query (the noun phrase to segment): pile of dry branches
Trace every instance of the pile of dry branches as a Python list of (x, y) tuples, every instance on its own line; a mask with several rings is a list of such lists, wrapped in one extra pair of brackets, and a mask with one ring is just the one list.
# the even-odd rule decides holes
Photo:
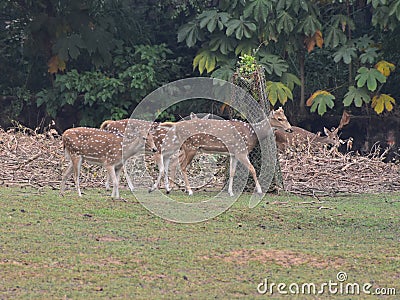
[[(55, 189), (59, 188), (62, 176), (62, 173), (65, 169), (65, 161), (62, 146), (61, 138), (55, 130), (49, 130), (42, 134), (28, 128), (18, 125), (18, 127), (11, 129), (6, 132), (0, 128), (0, 154), (2, 158), (0, 161), (0, 185), (5, 185), (10, 186), (14, 185), (21, 186), (30, 186), (38, 188), (47, 186)], [(104, 184), (105, 174), (101, 167), (95, 166), (84, 165), (82, 169), (81, 180), (84, 186), (98, 186)]]
[(342, 154), (336, 151), (328, 151), (324, 150), (316, 151), (310, 151), (292, 152), (280, 155), (280, 162), (286, 191), (298, 194), (317, 196), (332, 196), (339, 193), (378, 193), (396, 191), (400, 191), (400, 167), (396, 164), (383, 162), (384, 158), (379, 148), (375, 148), (368, 156), (363, 156), (353, 153)]
[[(280, 160), (285, 189), (287, 191), (299, 194), (322, 196), (333, 195), (339, 193), (380, 193), (400, 190), (400, 169), (398, 165), (391, 163), (384, 163), (377, 152), (366, 157), (352, 154), (344, 154), (322, 151), (318, 152), (302, 151), (279, 156)], [(55, 130), (49, 130), (41, 134), (20, 126), (7, 131), (0, 129), (0, 151), (2, 159), (0, 161), (0, 185), (32, 186), (38, 188), (44, 187), (59, 188), (63, 172), (67, 163), (64, 158), (61, 139)], [(98, 166), (84, 164), (80, 175), (82, 187), (104, 187), (106, 176), (104, 169)], [(200, 159), (198, 163), (205, 167)], [(191, 166), (195, 171), (198, 166)], [(72, 185), (72, 178), (67, 182)], [(152, 171), (152, 176), (157, 173)], [(218, 176), (224, 176), (223, 172)], [(212, 170), (213, 174), (218, 172)], [(217, 183), (213, 181), (211, 185)]]

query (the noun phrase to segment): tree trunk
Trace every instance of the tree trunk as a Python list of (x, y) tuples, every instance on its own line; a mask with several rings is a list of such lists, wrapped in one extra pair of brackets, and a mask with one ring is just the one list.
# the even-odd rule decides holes
[(301, 88), (300, 101), (299, 106), (300, 112), (301, 114), (305, 114), (306, 111), (305, 106), (305, 55), (304, 50), (301, 50), (300, 54), (299, 55), (299, 60), (300, 74)]
[[(352, 63), (350, 62), (348, 66), (349, 77), (348, 78), (349, 85), (351, 85), (353, 80), (352, 69)], [(349, 0), (346, 0), (346, 4), (347, 16), (350, 20), (351, 19), (350, 12), (350, 5)], [(347, 26), (348, 40), (351, 41), (351, 37), (352, 38), (350, 26)]]

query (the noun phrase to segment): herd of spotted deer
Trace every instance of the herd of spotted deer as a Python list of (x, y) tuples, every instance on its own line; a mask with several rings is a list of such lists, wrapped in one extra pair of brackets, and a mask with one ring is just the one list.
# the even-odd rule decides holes
[[(192, 114), (190, 119), (174, 123), (170, 122), (159, 123), (133, 119), (127, 119), (116, 121), (108, 120), (103, 123), (100, 128), (77, 127), (66, 130), (62, 136), (65, 157), (71, 161), (63, 175), (61, 184), (60, 195), (64, 193), (67, 180), (72, 173), (79, 196), (81, 196), (79, 177), (82, 161), (105, 166), (108, 176), (106, 186), (109, 187), (109, 180), (113, 183), (112, 198), (119, 198), (119, 177), (126, 161), (131, 157), (137, 155), (143, 151), (152, 152), (159, 171), (157, 179), (149, 191), (153, 191), (158, 188), (163, 174), (167, 193), (171, 190), (168, 177), (170, 164), (172, 169), (171, 176), (175, 176), (175, 170), (178, 164), (180, 165), (186, 191), (189, 195), (193, 194), (187, 177), (187, 167), (198, 152), (229, 154), (230, 163), (228, 190), (229, 195), (233, 196), (233, 179), (238, 161), (242, 163), (250, 172), (254, 180), (257, 193), (261, 194), (262, 190), (257, 178), (256, 172), (249, 159), (249, 154), (254, 148), (259, 140), (264, 139), (271, 134), (275, 134), (276, 143), (278, 150), (283, 151), (294, 143), (302, 140), (314, 145), (320, 145), (329, 144), (337, 147), (340, 142), (337, 129), (330, 131), (324, 127), (325, 137), (313, 133), (299, 127), (291, 126), (286, 117), (283, 109), (280, 108), (271, 112), (265, 119), (258, 123), (252, 124), (237, 120), (224, 120), (210, 119), (208, 115), (201, 119)], [(132, 184), (127, 176), (129, 187), (133, 189)]]

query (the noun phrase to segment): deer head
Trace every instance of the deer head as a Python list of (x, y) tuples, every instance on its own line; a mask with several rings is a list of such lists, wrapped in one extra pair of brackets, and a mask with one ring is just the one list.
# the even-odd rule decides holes
[(337, 148), (341, 142), (341, 141), (338, 135), (338, 129), (334, 129), (331, 131), (324, 127), (324, 132), (327, 136), (321, 136), (319, 132), (316, 134), (299, 127), (293, 126), (292, 128), (292, 132), (286, 132), (282, 130), (275, 130), (275, 136), (278, 149), (282, 150), (286, 150), (288, 147), (301, 148), (302, 146), (310, 144), (315, 148), (319, 148), (323, 145), (330, 145)]
[(330, 130), (325, 127), (324, 128), (324, 132), (326, 136), (318, 137), (320, 138), (316, 141), (318, 142), (330, 145), (334, 147), (338, 147), (342, 142), (339, 137), (338, 132), (339, 128), (332, 128), (332, 130)]

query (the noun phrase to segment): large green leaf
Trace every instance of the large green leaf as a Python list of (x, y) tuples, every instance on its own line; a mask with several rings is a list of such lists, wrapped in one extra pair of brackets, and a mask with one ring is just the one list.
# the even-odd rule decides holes
[(241, 0), (220, 0), (219, 7), (220, 5), (221, 10), (226, 11), (230, 9), (232, 9), (232, 10), (236, 8)]
[(332, 101), (336, 98), (331, 94), (319, 94), (314, 98), (310, 111), (313, 112), (317, 111), (319, 115), (323, 115), (326, 113), (328, 106), (331, 110), (334, 106), (334, 101)]
[(111, 52), (115, 44), (113, 41), (113, 35), (107, 31), (103, 28), (99, 26), (92, 29), (89, 27), (85, 27), (82, 31), (82, 38), (85, 42), (87, 51), (91, 55), (93, 60), (96, 65), (100, 65), (104, 62), (111, 62), (112, 60)]
[(291, 90), (293, 90), (295, 86), (295, 85), (300, 86), (301, 86), (301, 82), (299, 78), (295, 75), (291, 73), (284, 73), (283, 75), (282, 73), (281, 79), (280, 79), (282, 83), (283, 83)]
[(352, 47), (344, 46), (337, 51), (333, 54), (334, 61), (337, 63), (341, 60), (346, 64), (350, 64), (352, 60), (352, 59), (357, 57), (356, 48)]
[(280, 11), (289, 11), (290, 7), (296, 15), (298, 14), (300, 9), (307, 12), (309, 11), (309, 4), (307, 1), (301, 0), (278, 0), (278, 2), (276, 6), (276, 10), (279, 12)]
[(262, 52), (260, 52), (260, 56), (259, 63), (265, 68), (267, 73), (269, 74), (273, 74), (274, 72), (278, 77), (282, 76), (282, 74), (286, 72), (288, 68), (289, 67), (287, 62), (279, 57), (279, 56), (271, 54), (266, 54)]
[(199, 23), (200, 28), (203, 28), (207, 26), (207, 29), (210, 31), (208, 32), (213, 32), (215, 29), (217, 25), (217, 21), (216, 17), (218, 13), (217, 10), (208, 10), (203, 12), (196, 18), (198, 18), (200, 22)]
[(370, 47), (374, 42), (371, 37), (365, 34), (365, 35), (354, 40), (354, 41), (356, 48), (362, 51)]
[(195, 22), (189, 22), (178, 29), (178, 42), (186, 41), (185, 42), (188, 47), (192, 47), (196, 44), (197, 40), (201, 40), (199, 29), (199, 25)]
[(278, 100), (283, 106), (287, 101), (289, 99), (293, 100), (293, 95), (291, 91), (286, 85), (281, 82), (276, 82), (268, 81), (266, 84), (266, 90), (268, 97), (269, 100), (272, 105), (276, 104)]
[(398, 21), (400, 21), (400, 0), (393, 0), (389, 7), (389, 14), (390, 16), (395, 15)]
[(253, 34), (256, 30), (257, 29), (255, 24), (249, 21), (244, 20), (243, 16), (241, 16), (240, 19), (233, 19), (229, 20), (227, 24), (226, 35), (231, 36), (234, 32), (235, 34), (236, 39), (241, 40), (244, 36), (247, 38), (251, 38)]
[(345, 44), (347, 42), (347, 38), (344, 32), (338, 28), (333, 26), (332, 26), (328, 28), (327, 27), (326, 32), (324, 42), (325, 45), (330, 47), (332, 48), (336, 48), (337, 46)]
[(230, 36), (241, 26), (242, 22), (240, 20), (236, 19), (230, 19), (227, 24), (226, 35), (229, 36)]
[(377, 82), (383, 83), (386, 82), (386, 76), (385, 76), (375, 68), (370, 68), (362, 67), (358, 70), (358, 74), (355, 79), (356, 79), (357, 83), (357, 87), (361, 88), (362, 87), (367, 86), (368, 90), (373, 91), (375, 91), (377, 87), (378, 83)]
[(261, 36), (261, 40), (264, 41), (271, 41), (277, 42), (279, 37), (279, 35), (276, 29), (276, 22), (275, 20), (271, 20), (271, 21), (267, 23), (263, 29), (262, 35)]
[(207, 28), (208, 32), (213, 32), (216, 28), (218, 25), (219, 30), (222, 30), (228, 21), (229, 19), (229, 14), (225, 12), (217, 12), (217, 10), (206, 10), (197, 17), (198, 21), (199, 19), (199, 24), (200, 28), (208, 27)]
[(367, 4), (372, 4), (373, 8), (377, 8), (379, 5), (386, 4), (386, 0), (367, 0)]
[(339, 28), (340, 27), (342, 31), (345, 31), (346, 27), (348, 27), (352, 30), (356, 29), (355, 28), (355, 25), (353, 19), (352, 20), (349, 16), (341, 14), (336, 14), (331, 17), (330, 22), (331, 22), (333, 27)]
[(295, 24), (296, 20), (286, 11), (282, 11), (278, 13), (277, 28), (276, 26), (278, 33), (281, 33), (283, 31), (288, 35), (292, 32), (295, 26)]
[(251, 55), (253, 50), (257, 48), (258, 46), (258, 45), (255, 39), (243, 39), (243, 40), (239, 42), (235, 50), (235, 54), (238, 55), (245, 55), (243, 54)]
[(193, 61), (193, 69), (198, 68), (201, 75), (206, 69), (207, 73), (209, 73), (213, 71), (215, 69), (217, 57), (216, 54), (208, 49), (204, 49), (199, 52), (195, 57)]
[(367, 63), (372, 64), (376, 61), (378, 57), (377, 48), (372, 47), (370, 48), (365, 49), (364, 54), (363, 52), (360, 56), (360, 59), (361, 63), (365, 64)]
[(372, 18), (372, 25), (377, 27), (379, 26), (381, 30), (385, 30), (386, 31), (388, 29), (392, 30), (397, 26), (397, 22), (390, 22), (389, 10), (389, 6), (379, 6), (374, 9), (374, 12)]
[(345, 95), (343, 102), (344, 106), (350, 106), (353, 102), (356, 107), (360, 107), (365, 103), (369, 103), (371, 100), (367, 90), (364, 88), (358, 88), (351, 86), (350, 86), (348, 91)]
[(309, 14), (306, 18), (302, 20), (299, 24), (298, 32), (300, 33), (300, 32), (307, 36), (312, 36), (317, 30), (321, 30), (322, 26), (318, 19), (313, 15), (311, 14)]
[(70, 58), (75, 59), (79, 56), (80, 52), (79, 48), (84, 48), (85, 44), (79, 34), (72, 34), (71, 35), (63, 37), (64, 38), (59, 38), (53, 47), (53, 51), (58, 54), (58, 55), (62, 60), (66, 61)]
[(221, 79), (226, 81), (230, 81), (231, 80), (234, 73), (234, 69), (229, 65), (225, 65), (213, 71), (211, 75), (212, 78), (216, 78)]
[(213, 37), (209, 42), (209, 48), (211, 51), (215, 51), (219, 50), (222, 54), (226, 55), (234, 50), (237, 42), (235, 39), (226, 36), (226, 35), (223, 34), (219, 34), (214, 36)]
[(261, 22), (266, 23), (269, 13), (272, 11), (274, 2), (269, 0), (249, 0), (251, 1), (247, 2), (243, 12), (243, 14), (245, 18), (252, 17), (259, 22)]

